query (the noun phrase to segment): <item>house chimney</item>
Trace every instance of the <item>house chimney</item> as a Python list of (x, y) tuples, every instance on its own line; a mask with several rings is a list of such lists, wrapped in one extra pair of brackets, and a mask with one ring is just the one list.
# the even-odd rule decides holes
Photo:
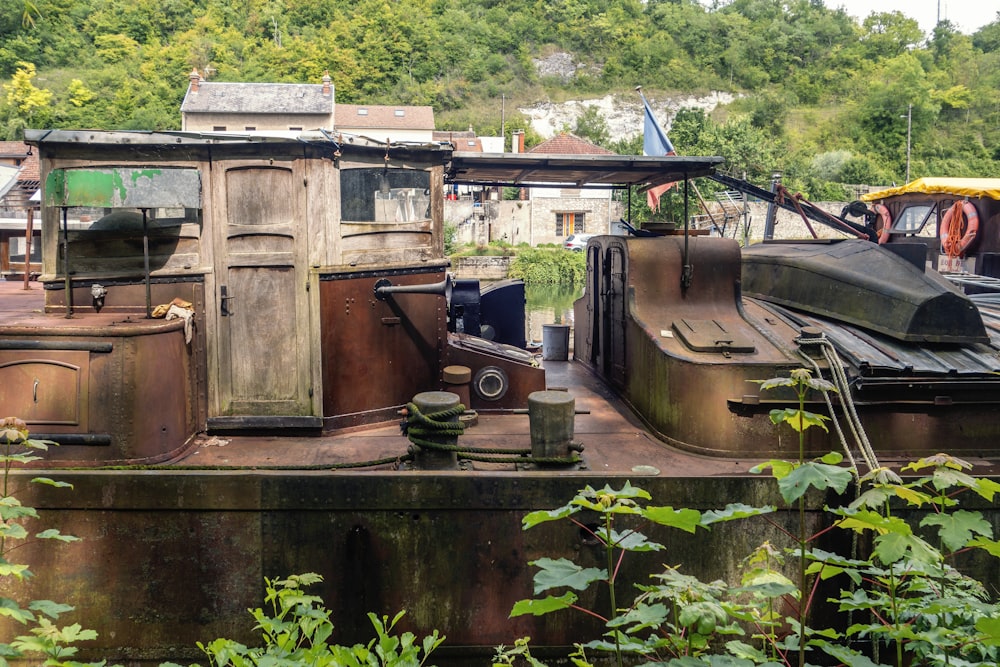
[(201, 78), (196, 68), (191, 71), (189, 75), (190, 85), (190, 92), (198, 92), (200, 82)]
[(323, 87), (322, 92), (324, 96), (332, 94), (332, 80), (327, 69), (327, 71), (325, 71), (322, 79)]
[(524, 130), (514, 130), (512, 133), (512, 153), (524, 153)]

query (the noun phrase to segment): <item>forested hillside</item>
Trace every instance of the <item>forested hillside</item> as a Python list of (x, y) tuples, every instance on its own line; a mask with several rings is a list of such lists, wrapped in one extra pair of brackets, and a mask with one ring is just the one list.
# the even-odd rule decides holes
[[(335, 81), (337, 102), (433, 105), (439, 129), (474, 129), (484, 135), (500, 133), (502, 98), (507, 130), (520, 126), (515, 108), (541, 100), (585, 99), (612, 93), (635, 96), (633, 88), (640, 84), (650, 99), (723, 90), (741, 95), (737, 102), (712, 112), (680, 111), (669, 131), (680, 154), (723, 154), (730, 172), (764, 182), (773, 170), (783, 171), (787, 183), (817, 198), (836, 195), (836, 183), (902, 183), (906, 172), (909, 117), (910, 175), (1000, 176), (1000, 15), (973, 35), (960, 34), (948, 21), (924, 35), (915, 21), (898, 14), (873, 14), (861, 23), (817, 0), (717, 0), (710, 8), (691, 0), (6, 0), (0, 6), (0, 136), (15, 140), (24, 128), (178, 129), (179, 109), (193, 67), (216, 81), (318, 82), (327, 69)], [(623, 153), (640, 153), (641, 140), (610, 142), (601, 117), (588, 113), (568, 129)], [(567, 52), (577, 66), (571, 76), (541, 75), (533, 63), (555, 52)]]

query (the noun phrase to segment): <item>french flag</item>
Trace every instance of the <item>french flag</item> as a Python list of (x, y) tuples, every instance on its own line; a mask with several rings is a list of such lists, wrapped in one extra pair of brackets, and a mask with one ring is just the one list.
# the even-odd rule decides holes
[[(649, 156), (665, 156), (676, 155), (674, 148), (667, 135), (655, 117), (651, 108), (640, 87), (636, 87), (644, 104), (643, 154)], [(650, 209), (657, 210), (661, 196), (671, 188), (675, 183), (671, 182), (652, 187), (647, 190), (647, 203)]]

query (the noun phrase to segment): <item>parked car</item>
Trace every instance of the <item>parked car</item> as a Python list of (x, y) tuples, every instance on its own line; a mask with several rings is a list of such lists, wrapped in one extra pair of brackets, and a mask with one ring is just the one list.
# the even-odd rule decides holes
[(596, 235), (594, 234), (572, 234), (565, 239), (563, 246), (565, 249), (580, 252), (584, 251), (590, 238)]

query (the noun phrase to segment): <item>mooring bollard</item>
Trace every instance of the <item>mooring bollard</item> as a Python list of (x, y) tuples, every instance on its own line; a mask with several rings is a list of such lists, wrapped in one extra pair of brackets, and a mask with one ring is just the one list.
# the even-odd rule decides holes
[[(436, 448), (435, 445), (452, 446), (457, 445), (458, 433), (462, 427), (459, 423), (459, 414), (456, 409), (460, 403), (460, 398), (456, 393), (441, 391), (431, 391), (418, 394), (411, 400), (423, 418), (415, 419), (415, 415), (409, 415), (409, 437), (413, 445), (411, 449), (414, 456), (414, 467), (420, 469), (435, 470), (458, 469), (457, 452)], [(437, 413), (453, 411), (452, 415), (442, 418), (434, 418)], [(426, 446), (421, 446), (418, 440), (426, 441)]]
[(532, 458), (568, 459), (574, 455), (571, 447), (574, 435), (575, 398), (566, 391), (545, 390), (531, 393), (528, 398), (528, 405)]
[(466, 366), (456, 365), (451, 365), (445, 367), (442, 371), (442, 378), (445, 391), (453, 392), (458, 395), (461, 403), (467, 410), (471, 408), (471, 402), (470, 383), (472, 379), (472, 373), (470, 368)]

